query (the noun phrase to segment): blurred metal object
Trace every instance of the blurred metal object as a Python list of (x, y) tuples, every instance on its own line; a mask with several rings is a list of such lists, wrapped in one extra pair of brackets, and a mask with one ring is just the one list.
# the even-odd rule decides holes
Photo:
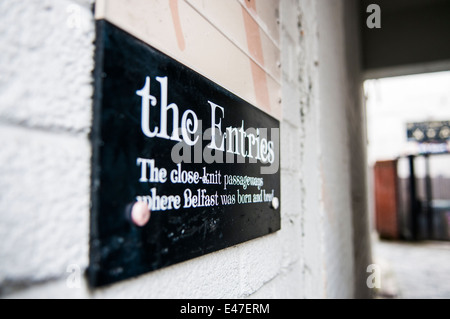
[(146, 203), (144, 202), (136, 202), (133, 206), (131, 212), (131, 219), (133, 223), (137, 226), (142, 227), (146, 225), (150, 219), (151, 215), (150, 209)]

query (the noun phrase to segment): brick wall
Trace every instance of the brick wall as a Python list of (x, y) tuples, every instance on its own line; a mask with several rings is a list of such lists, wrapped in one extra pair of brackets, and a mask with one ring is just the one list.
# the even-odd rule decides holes
[[(2, 294), (27, 292), (35, 287), (46, 287), (54, 283), (66, 281), (66, 268), (71, 264), (76, 264), (84, 270), (88, 263), (90, 161), (91, 152), (88, 135), (91, 124), (92, 100), (93, 89), (91, 75), (93, 64), (94, 37), (95, 33), (90, 1), (47, 0), (15, 1), (8, 0), (0, 2), (0, 44), (2, 48), (0, 63), (0, 212), (0, 282)], [(39, 292), (33, 296), (41, 296)]]

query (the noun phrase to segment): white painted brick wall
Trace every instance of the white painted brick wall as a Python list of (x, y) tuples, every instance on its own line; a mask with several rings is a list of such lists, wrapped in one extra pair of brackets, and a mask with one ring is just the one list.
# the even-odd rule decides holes
[[(344, 31), (342, 25), (342, 1), (334, 1), (331, 7), (313, 0), (284, 0), (280, 2), (282, 89), (284, 118), (281, 124), (281, 187), (282, 227), (279, 232), (103, 288), (91, 292), (82, 276), (80, 289), (67, 286), (67, 265), (78, 264), (83, 273), (88, 265), (90, 166), (91, 149), (88, 136), (92, 119), (92, 83), (94, 26), (90, 0), (5, 0), (0, 3), (0, 145), (0, 297), (135, 298), (300, 298), (351, 297), (353, 293), (353, 252), (348, 140), (346, 112), (348, 96), (339, 92), (346, 87), (346, 81), (332, 82), (344, 75), (342, 40)], [(328, 71), (336, 74), (328, 79)]]
[(1, 178), (0, 187), (2, 191), (0, 203), (1, 218), (0, 231), (1, 248), (0, 253), (0, 279), (10, 281), (16, 278), (40, 281), (61, 276), (69, 264), (76, 263), (85, 267), (87, 263), (88, 220), (89, 198), (89, 160), (90, 146), (87, 139), (79, 138), (66, 133), (55, 133), (3, 124), (0, 128), (0, 174)]
[(90, 71), (93, 66), (93, 44), (95, 33), (89, 1), (80, 1), (83, 6), (77, 5), (78, 1), (58, 0), (31, 0), (27, 1), (5, 0), (0, 3), (1, 28), (0, 33), (1, 55), (2, 59), (0, 83), (2, 98), (0, 106), (0, 116), (3, 121), (36, 128), (87, 133), (90, 129), (91, 117), (90, 99), (93, 91)]
[(17, 291), (24, 291), (32, 286), (65, 279), (67, 265), (78, 264), (83, 270), (88, 264), (90, 165), (91, 152), (88, 134), (91, 124), (92, 102), (92, 83), (94, 27), (90, 6), (92, 1), (36, 0), (6, 0), (0, 2), (0, 123), (0, 291), (5, 294)]

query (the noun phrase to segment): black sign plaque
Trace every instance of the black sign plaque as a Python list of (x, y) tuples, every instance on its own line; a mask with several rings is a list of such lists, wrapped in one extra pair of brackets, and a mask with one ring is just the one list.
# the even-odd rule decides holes
[(201, 75), (107, 22), (101, 19), (97, 24), (94, 112), (92, 135), (93, 155), (89, 282), (94, 288), (174, 264), (274, 232), (280, 229), (279, 121)]

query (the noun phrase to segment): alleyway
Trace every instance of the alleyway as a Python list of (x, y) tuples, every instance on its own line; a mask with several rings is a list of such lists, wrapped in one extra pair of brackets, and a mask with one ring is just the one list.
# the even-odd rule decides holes
[(450, 242), (426, 241), (416, 243), (395, 241), (386, 241), (378, 240), (373, 243), (373, 250), (374, 262), (381, 266), (381, 288), (379, 292), (380, 298), (395, 298), (410, 299), (423, 298), (427, 299), (431, 298), (450, 299)]

